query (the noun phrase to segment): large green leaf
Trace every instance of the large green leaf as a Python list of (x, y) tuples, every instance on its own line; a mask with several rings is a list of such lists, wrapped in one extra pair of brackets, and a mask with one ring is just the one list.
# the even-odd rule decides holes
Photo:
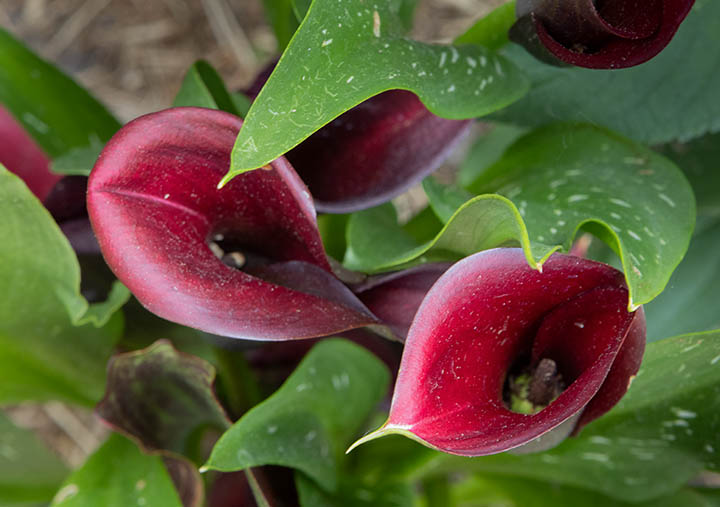
[[(620, 254), (631, 296), (631, 305), (645, 304), (659, 294), (686, 251), (694, 224), (695, 208), (692, 190), (682, 174), (670, 161), (639, 145), (592, 126), (560, 124), (539, 129), (518, 140), (498, 162), (484, 172), (470, 188), (480, 195), (459, 208), (433, 240), (420, 245), (400, 230), (388, 206), (381, 207), (352, 215), (348, 228), (348, 248), (344, 262), (351, 269), (370, 271), (385, 270), (414, 261), (446, 257), (452, 259), (512, 242), (519, 243), (524, 249), (530, 265), (538, 266), (556, 249), (569, 249), (578, 230), (582, 227), (591, 230)], [(444, 196), (430, 185), (434, 209)], [(458, 192), (447, 192), (450, 203), (458, 202)]]
[(441, 116), (458, 119), (482, 116), (505, 106), (520, 98), (527, 89), (526, 80), (518, 70), (505, 59), (480, 46), (441, 46), (425, 44), (404, 38), (403, 24), (399, 16), (403, 4), (402, 0), (392, 0), (370, 4), (363, 0), (314, 0), (307, 15), (274, 71), (252, 106), (233, 150), (230, 171), (223, 182), (242, 172), (260, 167), (288, 151), (321, 127), (357, 104), (381, 92), (392, 89), (406, 89), (415, 92), (430, 110)]
[(18, 428), (4, 415), (0, 412), (0, 505), (7, 506), (25, 503), (38, 502), (47, 502), (51, 500), (55, 492), (67, 474), (67, 470), (60, 460), (45, 447), (40, 442), (30, 431)]
[(720, 130), (720, 103), (717, 99), (717, 91), (720, 87), (720, 69), (716, 57), (720, 50), (720, 1), (698, 0), (671, 43), (661, 53), (645, 64), (627, 69), (599, 71), (572, 67), (556, 67), (541, 63), (519, 46), (508, 45), (505, 55), (525, 71), (532, 83), (531, 91), (525, 98), (502, 111), (497, 117), (525, 126), (535, 126), (559, 120), (590, 122), (608, 127), (638, 141), (649, 143), (658, 143), (677, 139), (686, 140)]
[(452, 500), (454, 507), (491, 507), (495, 506), (512, 507), (546, 507), (567, 506), (602, 507), (715, 507), (717, 494), (699, 489), (684, 488), (676, 492), (663, 497), (639, 503), (616, 500), (600, 493), (578, 488), (558, 485), (552, 482), (544, 482), (501, 476), (475, 476), (455, 484), (451, 490)]
[(46, 152), (53, 158), (74, 149), (106, 142), (121, 126), (104, 107), (79, 85), (52, 65), (41, 59), (0, 27), (0, 103), (13, 113)]
[(128, 298), (126, 288), (116, 284), (107, 303), (91, 306), (80, 294), (80, 268), (76, 257), (69, 243), (47, 211), (18, 178), (0, 166), (0, 209), (3, 219), (0, 223), (0, 292), (4, 297), (0, 310), (0, 403), (18, 402), (28, 399), (41, 400), (57, 398), (93, 405), (102, 395), (105, 376), (105, 364), (122, 330), (122, 315), (115, 310)]
[(71, 475), (57, 493), (52, 503), (52, 507), (114, 507), (142, 506), (182, 507), (180, 499), (161, 457), (143, 454), (134, 443), (114, 433), (100, 449), (90, 456), (85, 464)]
[(387, 390), (388, 372), (382, 363), (365, 349), (344, 340), (328, 339), (315, 346), (295, 371), (275, 394), (251, 410), (220, 438), (204, 468), (222, 471), (234, 471), (267, 464), (287, 466), (301, 471), (316, 481), (323, 489), (332, 490), (337, 487), (337, 467), (348, 444), (359, 430), (371, 410)]
[(720, 470), (720, 344), (720, 330), (677, 337), (648, 344), (643, 364), (627, 395), (609, 413), (586, 427), (579, 437), (570, 438), (552, 450), (537, 454), (515, 455), (507, 453), (477, 458), (463, 458), (432, 451), (406, 439), (385, 443), (386, 449), (368, 444), (365, 473), (389, 479), (398, 475), (410, 478), (435, 474), (479, 472), (483, 474), (497, 474), (567, 485), (599, 492), (622, 500), (636, 502), (671, 494), (704, 469)]
[(506, 149), (510, 146), (520, 137), (527, 132), (527, 129), (511, 125), (501, 124), (494, 124), (489, 132), (485, 133), (474, 142), (467, 156), (461, 166), (458, 175), (458, 184), (462, 186), (468, 186), (478, 179), (485, 170), (500, 159)]
[(215, 69), (207, 62), (203, 60), (199, 60), (192, 65), (186, 74), (180, 89), (173, 102), (173, 106), (192, 106), (210, 108), (222, 110), (240, 117), (240, 114), (233, 99), (226, 88), (222, 79)]

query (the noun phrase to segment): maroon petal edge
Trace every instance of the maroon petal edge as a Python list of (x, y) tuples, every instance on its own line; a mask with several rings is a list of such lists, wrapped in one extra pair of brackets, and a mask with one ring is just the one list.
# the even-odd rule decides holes
[[(429, 291), (416, 316), (407, 339), (388, 421), (383, 427), (360, 440), (353, 446), (385, 434), (399, 433), (444, 452), (466, 456), (478, 456), (502, 452), (527, 444), (574, 417), (579, 418), (575, 431), (607, 411), (621, 398), (638, 369), (644, 346), (644, 316), (641, 310), (631, 313), (627, 311), (628, 294), (622, 273), (607, 265), (563, 254), (554, 254), (543, 266), (542, 272), (530, 269), (520, 249), (495, 249), (470, 256), (451, 267)], [(540, 412), (530, 415), (511, 412), (503, 402), (503, 388), (509, 371), (520, 363), (536, 364), (542, 357), (555, 360), (568, 386), (559, 396)]]
[[(284, 158), (277, 159), (265, 169), (243, 174), (219, 191), (216, 187), (229, 166), (230, 153), (242, 121), (237, 117), (220, 111), (198, 108), (174, 108), (138, 118), (121, 129), (107, 144), (93, 169), (88, 186), (88, 212), (106, 261), (116, 275), (148, 310), (166, 319), (218, 335), (255, 340), (282, 340), (318, 337), (378, 322), (350, 293), (345, 293), (346, 300), (338, 301), (339, 288), (329, 299), (313, 293), (317, 287), (330, 283), (327, 276), (318, 282), (312, 273), (331, 273), (318, 231), (311, 197), (303, 183)], [(315, 288), (309, 293), (268, 281), (226, 265), (210, 250), (209, 241), (223, 241), (251, 257), (260, 259), (263, 266), (297, 260), (314, 266), (306, 283)], [(291, 278), (286, 269), (282, 276)]]

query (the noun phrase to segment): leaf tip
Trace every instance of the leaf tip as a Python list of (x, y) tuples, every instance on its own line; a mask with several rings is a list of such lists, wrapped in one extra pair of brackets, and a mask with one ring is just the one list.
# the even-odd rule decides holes
[(208, 472), (210, 469), (210, 468), (207, 464), (202, 466), (201, 465), (198, 470), (200, 474)]
[(234, 178), (235, 174), (233, 171), (229, 171), (220, 181), (217, 185), (216, 189), (220, 190), (221, 189)]

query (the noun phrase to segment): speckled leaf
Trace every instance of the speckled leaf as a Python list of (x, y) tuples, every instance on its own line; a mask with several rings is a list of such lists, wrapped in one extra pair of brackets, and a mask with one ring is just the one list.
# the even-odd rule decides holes
[(89, 457), (85, 464), (71, 475), (57, 493), (52, 503), (52, 507), (95, 507), (99, 506), (110, 507), (146, 506), (181, 507), (180, 499), (161, 457), (143, 454), (134, 443), (119, 435), (113, 433), (102, 447)]
[(645, 304), (660, 293), (686, 251), (694, 224), (695, 206), (691, 188), (681, 172), (669, 161), (646, 148), (600, 129), (582, 125), (554, 125), (537, 130), (517, 141), (496, 164), (487, 170), (470, 188), (477, 193), (497, 191), (499, 195), (485, 194), (468, 201), (454, 214), (434, 240), (420, 245), (406, 235), (402, 235), (387, 206), (352, 215), (348, 228), (348, 248), (344, 263), (351, 269), (370, 271), (387, 269), (436, 254), (451, 259), (512, 241), (521, 243), (531, 266), (541, 264), (550, 252), (560, 248), (568, 250), (579, 228), (583, 226), (598, 235), (620, 254), (630, 290), (631, 305)]
[(173, 102), (173, 106), (193, 106), (218, 109), (240, 116), (239, 112), (222, 79), (215, 69), (207, 62), (202, 59), (193, 64), (187, 72), (180, 89)]
[(201, 440), (204, 433), (209, 430), (223, 431), (230, 426), (230, 422), (214, 394), (213, 385), (215, 370), (210, 364), (200, 358), (178, 352), (168, 341), (162, 340), (145, 349), (117, 355), (109, 363), (106, 395), (96, 409), (99, 416), (124, 433), (138, 439), (146, 449), (171, 451), (193, 459), (202, 459)]
[[(110, 305), (98, 307), (90, 304), (80, 294), (80, 268), (72, 248), (48, 212), (19, 179), (0, 166), (0, 208), (3, 219), (0, 223), (0, 259), (0, 294), (13, 294), (0, 307), (0, 403), (27, 400), (42, 400), (58, 398), (93, 405), (102, 395), (105, 376), (105, 363), (122, 330), (122, 316), (113, 310), (128, 297), (118, 287)], [(91, 319), (94, 324), (76, 325)]]
[(14, 114), (50, 157), (58, 156), (74, 148), (84, 147), (99, 141), (105, 143), (120, 126), (107, 110), (86, 91), (52, 65), (41, 59), (14, 38), (0, 27), (0, 102)]
[(521, 456), (506, 454), (469, 459), (439, 455), (424, 471), (454, 470), (499, 473), (565, 484), (601, 492), (626, 501), (642, 501), (665, 495), (678, 489), (703, 469), (720, 470), (720, 330), (672, 338), (648, 344), (641, 369), (627, 394), (613, 410), (585, 428), (579, 437), (568, 439), (559, 446), (544, 453)]
[(223, 471), (233, 471), (266, 464), (274, 464), (296, 468), (315, 480), (323, 489), (332, 490), (337, 486), (336, 465), (350, 440), (354, 437), (372, 408), (386, 391), (388, 382), (388, 372), (381, 362), (365, 350), (344, 340), (331, 339), (323, 341), (314, 347), (296, 370), (275, 394), (251, 410), (223, 435), (214, 448), (205, 468)]
[(0, 505), (6, 506), (25, 505), (50, 501), (65, 477), (68, 471), (61, 461), (42, 444), (32, 432), (15, 426), (4, 414), (0, 412)]
[(686, 140), (720, 130), (720, 102), (715, 99), (720, 85), (720, 68), (715, 57), (720, 51), (720, 3), (710, 0), (698, 0), (672, 41), (662, 52), (650, 61), (638, 67), (609, 71), (600, 71), (577, 68), (560, 68), (541, 63), (519, 46), (512, 45), (503, 53), (525, 71), (533, 84), (531, 91), (525, 98), (499, 113), (496, 117), (526, 126), (536, 126), (559, 120), (590, 122), (608, 127), (635, 140), (651, 144), (677, 139)]
[(350, 0), (340, 3), (333, 0), (315, 0), (302, 24), (251, 109), (235, 144), (230, 171), (223, 181), (227, 182), (235, 175), (264, 165), (291, 149), (328, 122), (368, 98), (390, 89), (407, 89), (416, 93), (433, 113), (447, 118), (460, 119), (482, 116), (505, 106), (520, 98), (526, 92), (526, 82), (518, 70), (504, 59), (479, 46), (435, 46), (406, 39), (399, 15), (403, 2), (395, 0), (370, 5), (363, 0)]
[(527, 225), (530, 241), (550, 245), (560, 245), (568, 251), (578, 228), (586, 223), (620, 255), (630, 291), (631, 304), (638, 305), (649, 302), (663, 290), (670, 276), (685, 254), (695, 222), (695, 204), (692, 190), (681, 172), (668, 160), (637, 144), (598, 128), (582, 125), (556, 125), (540, 129), (522, 138), (511, 147), (500, 161), (485, 172), (470, 188), (478, 193), (494, 191), (507, 197), (516, 204)]

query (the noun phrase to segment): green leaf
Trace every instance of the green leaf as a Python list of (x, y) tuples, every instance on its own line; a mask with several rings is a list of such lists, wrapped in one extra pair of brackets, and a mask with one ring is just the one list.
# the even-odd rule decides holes
[(94, 404), (102, 395), (105, 376), (105, 364), (122, 330), (122, 314), (115, 311), (128, 297), (127, 290), (117, 283), (108, 302), (90, 306), (80, 294), (80, 268), (76, 257), (69, 243), (47, 211), (18, 178), (0, 166), (0, 209), (3, 219), (0, 223), (0, 259), (0, 293), (12, 295), (0, 307), (0, 403), (57, 398), (87, 404)]
[(96, 408), (98, 415), (116, 428), (137, 439), (148, 449), (170, 451), (198, 461), (202, 459), (202, 437), (209, 430), (223, 431), (230, 426), (230, 422), (215, 395), (213, 388), (215, 373), (213, 366), (200, 358), (178, 352), (168, 341), (160, 340), (148, 348), (114, 356), (108, 366), (108, 378), (106, 395)]
[(222, 110), (238, 116), (240, 115), (233, 99), (227, 90), (222, 79), (215, 69), (207, 61), (199, 60), (192, 65), (186, 74), (180, 89), (173, 102), (173, 106), (195, 106)]
[(649, 344), (641, 369), (626, 396), (606, 415), (586, 427), (578, 438), (570, 438), (554, 449), (541, 454), (519, 455), (503, 454), (472, 459), (446, 456), (435, 452), (436, 461), (425, 468), (425, 472), (459, 470), (501, 474), (559, 483), (593, 490), (627, 501), (643, 501), (672, 493), (705, 468), (720, 471), (720, 330), (677, 337)]
[(506, 507), (548, 507), (567, 506), (602, 507), (714, 507), (712, 500), (704, 497), (703, 490), (686, 488), (659, 498), (639, 503), (616, 500), (602, 494), (584, 489), (564, 486), (551, 482), (543, 482), (524, 479), (520, 480), (506, 476), (490, 476), (485, 475), (471, 477), (451, 487), (453, 505), (459, 507), (488, 507), (499, 505)]
[(686, 144), (672, 144), (662, 147), (660, 152), (675, 162), (685, 173), (694, 191), (697, 203), (698, 224), (695, 230), (700, 230), (705, 227), (714, 225), (720, 218), (720, 172), (718, 168), (720, 164), (720, 134), (713, 134), (704, 136)]
[(321, 127), (362, 101), (389, 89), (405, 89), (415, 92), (431, 111), (441, 116), (456, 119), (477, 117), (499, 109), (520, 98), (527, 90), (525, 79), (519, 71), (506, 60), (479, 46), (436, 46), (406, 39), (399, 15), (401, 0), (378, 2), (372, 6), (363, 0), (348, 0), (341, 3), (334, 0), (315, 0), (301, 26), (266, 84), (253, 104), (233, 150), (230, 171), (223, 180), (223, 185), (237, 174), (260, 167), (288, 151)]
[(56, 173), (66, 175), (74, 175), (89, 176), (92, 169), (103, 148), (102, 144), (95, 144), (87, 147), (74, 148), (62, 155), (52, 160), (51, 166), (51, 170)]
[(276, 37), (278, 47), (277, 48), (278, 52), (282, 52), (289, 42), (299, 25), (299, 20), (296, 13), (293, 0), (263, 0), (263, 5), (268, 19), (272, 27)]
[[(397, 233), (398, 226), (386, 212), (381, 222), (379, 209), (356, 214), (350, 219), (345, 262), (350, 269), (373, 271), (387, 269), (438, 254), (455, 258), (511, 242), (519, 242), (531, 266), (538, 267), (555, 249), (569, 250), (576, 233), (581, 227), (589, 230), (605, 241), (620, 255), (630, 291), (630, 306), (644, 304), (659, 294), (686, 251), (694, 224), (695, 206), (691, 188), (680, 171), (667, 160), (644, 147), (592, 126), (560, 124), (539, 129), (518, 140), (496, 164), (484, 172), (470, 188), (477, 193), (495, 191), (501, 195), (483, 194), (467, 202), (457, 210), (434, 240), (421, 245)], [(458, 201), (454, 193), (450, 205)], [(436, 191), (434, 207), (440, 197)]]
[(715, 57), (720, 51), (720, 2), (706, 0), (697, 2), (671, 42), (661, 53), (645, 64), (627, 69), (599, 71), (572, 67), (555, 67), (541, 63), (519, 46), (509, 45), (504, 54), (525, 71), (532, 83), (531, 91), (524, 98), (498, 114), (496, 118), (531, 127), (557, 121), (572, 121), (589, 122), (607, 127), (638, 141), (654, 144), (678, 139), (682, 141), (720, 130), (720, 103), (717, 99), (717, 91), (720, 87), (720, 68)]
[(443, 223), (447, 223), (458, 208), (474, 196), (463, 189), (453, 185), (446, 185), (440, 184), (434, 177), (430, 176), (423, 180), (423, 187), (428, 197), (430, 205), (436, 215)]
[(16, 427), (4, 414), (0, 412), (0, 505), (7, 506), (34, 502), (41, 503), (49, 502), (68, 472), (66, 468), (55, 455), (50, 452), (30, 431)]
[(37, 56), (0, 27), (0, 101), (21, 123), (51, 158), (64, 154), (74, 148), (81, 148), (106, 142), (121, 126), (105, 108), (84, 89), (52, 65)]
[(119, 435), (113, 433), (100, 449), (90, 456), (85, 464), (68, 478), (53, 500), (52, 507), (114, 507), (143, 506), (182, 507), (180, 499), (161, 457), (143, 454), (134, 443)]
[(354, 476), (344, 476), (336, 493), (329, 493), (324, 491), (304, 475), (296, 472), (295, 481), (301, 507), (413, 507), (414, 503), (413, 485), (408, 482), (385, 483), (372, 487), (362, 484)]
[(510, 146), (520, 137), (527, 132), (527, 129), (505, 124), (494, 124), (490, 131), (480, 136), (473, 144), (466, 158), (461, 165), (458, 176), (458, 184), (464, 187), (468, 186), (478, 179), (485, 170), (500, 159), (506, 149)]
[(526, 222), (531, 242), (562, 246), (568, 251), (577, 230), (583, 224), (611, 246), (620, 256), (630, 291), (631, 304), (638, 305), (649, 302), (663, 290), (671, 274), (686, 252), (695, 222), (695, 205), (692, 190), (681, 172), (671, 162), (640, 145), (609, 132), (591, 126), (559, 124), (542, 128), (522, 138), (510, 148), (499, 162), (485, 172), (470, 188), (479, 193), (494, 190), (512, 200), (518, 207)]
[(720, 220), (712, 226), (705, 229), (692, 238), (687, 254), (670, 279), (668, 286), (660, 295), (646, 306), (648, 340), (655, 340), (683, 333), (703, 331), (720, 328), (720, 316), (717, 305), (720, 300), (720, 239)]
[(345, 340), (329, 339), (321, 342), (312, 349), (295, 371), (275, 394), (251, 410), (221, 437), (204, 468), (222, 471), (232, 471), (268, 464), (291, 467), (301, 471), (316, 481), (323, 489), (332, 490), (337, 486), (337, 465), (349, 443), (359, 430), (370, 411), (386, 392), (389, 378), (387, 370), (382, 363), (366, 350)]
[(515, 0), (502, 4), (487, 15), (480, 19), (463, 34), (454, 40), (456, 44), (478, 44), (484, 46), (489, 49), (497, 50), (509, 43), (508, 32), (510, 28), (516, 21), (515, 4)]

